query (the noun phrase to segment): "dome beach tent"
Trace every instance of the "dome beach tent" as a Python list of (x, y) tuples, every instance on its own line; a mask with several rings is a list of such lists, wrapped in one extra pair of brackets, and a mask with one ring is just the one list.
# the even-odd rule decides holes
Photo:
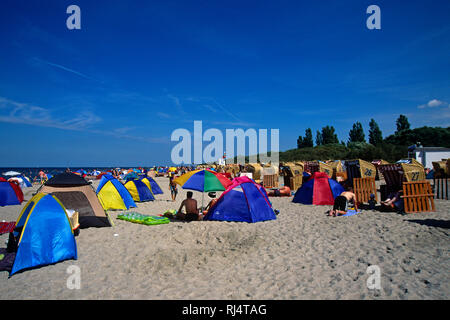
[(302, 185), (296, 192), (292, 201), (292, 202), (297, 203), (319, 205), (334, 205), (334, 199), (342, 193), (344, 189), (341, 185), (334, 180), (330, 178), (326, 173), (322, 172), (315, 172), (310, 180)]
[(148, 186), (151, 191), (153, 195), (162, 194), (164, 193), (157, 183), (153, 178), (147, 176), (141, 179), (140, 180)]
[(202, 220), (221, 221), (233, 221), (254, 223), (257, 222), (271, 220), (275, 220), (276, 216), (268, 199), (267, 194), (263, 188), (248, 177), (243, 176), (234, 179), (231, 184), (222, 194), (216, 203), (205, 216)]
[(18, 175), (8, 179), (8, 181), (13, 181), (13, 180), (17, 181), (19, 185), (21, 188), (25, 188), (32, 187), (32, 184), (28, 178), (22, 175)]
[(155, 200), (154, 196), (148, 186), (143, 182), (139, 180), (131, 180), (127, 182), (126, 182), (124, 186), (128, 190), (132, 197), (134, 201), (139, 202), (151, 201)]
[(72, 259), (77, 259), (77, 247), (70, 220), (67, 215), (64, 205), (53, 195), (40, 193), (35, 195), (26, 205), (23, 209), (17, 220), (14, 235), (17, 240), (17, 250), (11, 272), (10, 276), (21, 270), (39, 266), (52, 264), (63, 260)]
[(80, 228), (97, 227), (110, 227), (111, 223), (98, 198), (91, 184), (81, 177), (73, 173), (68, 173), (67, 172), (56, 175), (44, 183), (37, 193), (52, 194), (58, 198), (67, 209), (73, 209), (79, 213), (79, 220)]
[(13, 182), (10, 182), (5, 179), (1, 177), (0, 178), (0, 206), (16, 205), (20, 205), (23, 201), (24, 200), (23, 193), (19, 185)]
[(133, 207), (137, 207), (131, 195), (124, 185), (111, 175), (107, 174), (103, 175), (97, 189), (96, 193), (99, 200), (104, 210), (127, 210)]

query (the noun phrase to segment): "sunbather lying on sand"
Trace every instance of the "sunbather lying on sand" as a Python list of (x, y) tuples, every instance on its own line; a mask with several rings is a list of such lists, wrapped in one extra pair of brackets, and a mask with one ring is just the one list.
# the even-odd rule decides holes
[(288, 186), (284, 186), (284, 187), (279, 189), (271, 190), (268, 194), (269, 197), (278, 197), (287, 196), (291, 196), (291, 191), (289, 187)]

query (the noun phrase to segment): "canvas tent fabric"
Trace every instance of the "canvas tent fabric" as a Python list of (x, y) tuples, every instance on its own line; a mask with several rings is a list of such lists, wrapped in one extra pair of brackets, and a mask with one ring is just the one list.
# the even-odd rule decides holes
[(70, 172), (65, 172), (59, 174), (52, 177), (46, 182), (45, 183), (46, 186), (61, 187), (70, 186), (70, 187), (88, 185), (91, 184), (88, 182), (82, 177), (74, 173)]
[(131, 180), (125, 183), (125, 188), (128, 190), (132, 197), (134, 201), (139, 202), (151, 201), (155, 200), (154, 196), (151, 191), (145, 183), (139, 180)]
[(95, 191), (87, 181), (81, 177), (71, 173), (62, 173), (48, 180), (38, 191), (38, 193), (51, 194), (55, 195), (63, 204), (68, 209), (76, 210), (79, 214), (79, 220), (80, 228), (97, 227), (110, 227), (111, 225), (108, 217), (96, 195)]
[(163, 194), (163, 192), (162, 190), (155, 180), (151, 177), (147, 177), (149, 176), (142, 178), (141, 181), (144, 182), (151, 191), (153, 195)]
[(221, 221), (233, 221), (254, 223), (257, 222), (271, 220), (275, 220), (276, 216), (268, 199), (267, 194), (263, 188), (247, 177), (240, 177), (234, 179), (232, 183), (222, 194), (216, 203), (205, 216), (202, 220)]
[(17, 220), (15, 229), (14, 236), (18, 238), (18, 246), (13, 266), (10, 275), (12, 275), (21, 270), (39, 266), (47, 265), (69, 259), (77, 259), (77, 247), (70, 220), (67, 215), (65, 207), (55, 196), (48, 194), (36, 194), (26, 205), (23, 209)]
[(342, 193), (344, 189), (341, 185), (334, 180), (328, 177), (326, 173), (319, 172), (315, 172), (310, 180), (301, 186), (296, 192), (292, 201), (296, 203), (319, 205), (334, 205), (334, 199)]
[(16, 205), (20, 205), (23, 201), (24, 200), (23, 195), (23, 193), (20, 187), (20, 186), (13, 182), (10, 182), (5, 179), (0, 177), (0, 206)]
[(353, 179), (356, 178), (376, 178), (377, 171), (375, 165), (366, 161), (359, 159), (355, 159), (357, 160), (351, 160), (345, 161), (345, 165), (347, 174), (347, 179), (349, 184), (353, 186)]
[(101, 179), (96, 192), (99, 200), (104, 210), (127, 210), (133, 207), (137, 207), (131, 195), (124, 185), (111, 175), (104, 175)]

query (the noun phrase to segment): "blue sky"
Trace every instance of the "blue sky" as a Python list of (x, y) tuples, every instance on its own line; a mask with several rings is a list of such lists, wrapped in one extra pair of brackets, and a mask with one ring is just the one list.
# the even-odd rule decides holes
[[(395, 118), (406, 113), (412, 126), (450, 126), (450, 1), (442, 1), (241, 1), (43, 1), (3, 0), (0, 5), (0, 139), (0, 166), (124, 166), (169, 164), (171, 148), (177, 143), (170, 141), (170, 135), (177, 128), (193, 129), (193, 120), (202, 120), (204, 129), (280, 129), (280, 150), (296, 148), (296, 140), (309, 127), (315, 132), (327, 125), (334, 125), (340, 140), (347, 141), (349, 131), (355, 121), (361, 121), (367, 134), (370, 117), (376, 119), (385, 137), (395, 131)], [(66, 8), (73, 3), (81, 8), (81, 30), (68, 30)], [(381, 8), (381, 30), (368, 30), (366, 8), (373, 3)]]

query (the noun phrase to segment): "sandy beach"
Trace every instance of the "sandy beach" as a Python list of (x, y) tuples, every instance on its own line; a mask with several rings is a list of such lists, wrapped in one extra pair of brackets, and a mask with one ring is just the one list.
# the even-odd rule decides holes
[[(0, 272), (0, 299), (192, 299), (196, 300), (225, 299), (448, 299), (450, 295), (449, 256), (450, 201), (436, 200), (436, 212), (405, 215), (367, 210), (358, 215), (349, 217), (328, 217), (325, 213), (331, 206), (311, 206), (292, 203), (290, 198), (271, 198), (274, 208), (280, 211), (276, 220), (256, 223), (198, 221), (200, 222), (173, 222), (163, 225), (146, 226), (116, 219), (120, 211), (109, 212), (115, 227), (82, 229), (77, 241), (78, 260), (70, 260), (20, 273), (8, 278), (8, 272)], [(152, 202), (138, 203), (138, 207), (129, 211), (158, 216), (168, 209), (178, 209), (187, 191), (181, 189), (175, 202), (169, 201), (168, 178), (155, 178), (165, 193)], [(381, 290), (367, 288), (367, 268), (371, 265), (378, 265), (381, 277)], [(81, 274), (81, 289), (67, 288), (68, 266), (79, 266)], [(0, 220), (15, 221), (26, 201), (20, 206), (0, 207)], [(24, 189), (25, 200), (29, 200), (38, 187)], [(6, 248), (7, 233), (0, 236), (0, 245)], [(194, 191), (194, 196), (200, 203), (202, 195)]]

